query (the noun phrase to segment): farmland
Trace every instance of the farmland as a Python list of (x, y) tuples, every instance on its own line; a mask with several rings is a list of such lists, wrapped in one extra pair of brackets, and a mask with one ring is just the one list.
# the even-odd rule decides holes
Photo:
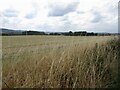
[(115, 36), (43, 36), (36, 36), (32, 35), (34, 36), (3, 36), (2, 39), (2, 60), (3, 68), (2, 66), (3, 73), (2, 77), (3, 81), (2, 84), (3, 88), (47, 88), (97, 88), (95, 87), (101, 88), (116, 87), (117, 85), (118, 65), (117, 67), (118, 51), (118, 38)]

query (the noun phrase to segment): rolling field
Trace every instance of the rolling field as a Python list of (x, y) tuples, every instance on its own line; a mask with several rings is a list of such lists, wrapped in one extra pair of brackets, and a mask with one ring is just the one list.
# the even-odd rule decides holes
[(3, 88), (57, 88), (100, 88), (117, 87), (118, 64), (117, 60), (119, 55), (118, 47), (120, 43), (116, 43), (118, 42), (118, 38), (114, 36), (3, 36), (2, 39), (2, 65), (3, 63), (2, 71), (3, 69), (2, 78), (2, 84)]

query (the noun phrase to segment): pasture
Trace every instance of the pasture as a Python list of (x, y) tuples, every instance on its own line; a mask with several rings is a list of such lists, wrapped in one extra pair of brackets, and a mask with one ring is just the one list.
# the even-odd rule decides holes
[(57, 88), (101, 88), (116, 87), (117, 85), (117, 79), (118, 71), (117, 73), (118, 68), (117, 64), (118, 54), (118, 44), (116, 44), (118, 39), (116, 36), (36, 36), (32, 35), (34, 36), (3, 36), (2, 39), (2, 65), (3, 63), (2, 71), (3, 69), (2, 77), (3, 81), (2, 84), (3, 88)]

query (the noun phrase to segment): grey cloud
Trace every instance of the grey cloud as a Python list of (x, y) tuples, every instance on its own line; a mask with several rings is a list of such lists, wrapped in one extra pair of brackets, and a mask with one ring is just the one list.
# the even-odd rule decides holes
[(86, 12), (81, 11), (77, 11), (77, 14), (84, 14)]
[(106, 23), (101, 23), (93, 27), (91, 30), (94, 30), (94, 32), (105, 32), (114, 33), (118, 33), (118, 27), (117, 22), (113, 23), (110, 23), (112, 24)]
[(93, 23), (97, 23), (101, 21), (104, 17), (98, 12), (93, 12), (94, 17), (93, 20), (90, 21)]
[(34, 17), (37, 15), (37, 11), (35, 10), (33, 10), (25, 16), (25, 18), (30, 19), (36, 18)]
[(25, 18), (30, 19), (34, 18), (36, 15), (34, 13), (30, 13), (26, 15)]
[(2, 15), (3, 13), (3, 16), (8, 17), (17, 17), (18, 13), (16, 10), (12, 9), (5, 9), (7, 10), (3, 11)]
[(54, 4), (50, 5), (50, 9), (49, 16), (63, 16), (68, 13), (71, 12), (75, 11), (79, 3), (80, 2), (75, 2), (73, 3), (72, 3), (64, 7), (64, 6), (61, 5), (63, 4), (56, 4), (52, 5)]

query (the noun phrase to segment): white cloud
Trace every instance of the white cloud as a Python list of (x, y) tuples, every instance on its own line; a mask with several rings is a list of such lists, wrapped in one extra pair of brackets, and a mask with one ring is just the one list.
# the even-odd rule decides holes
[(67, 31), (72, 30), (74, 31), (79, 30), (83, 30), (99, 32), (117, 32), (117, 21), (118, 17), (117, 13), (118, 9), (118, 1), (120, 0), (0, 0), (0, 20), (2, 21), (2, 25), (0, 25), (2, 27), (10, 28), (15, 29), (31, 29), (35, 30), (35, 29), (39, 30), (50, 31)]

